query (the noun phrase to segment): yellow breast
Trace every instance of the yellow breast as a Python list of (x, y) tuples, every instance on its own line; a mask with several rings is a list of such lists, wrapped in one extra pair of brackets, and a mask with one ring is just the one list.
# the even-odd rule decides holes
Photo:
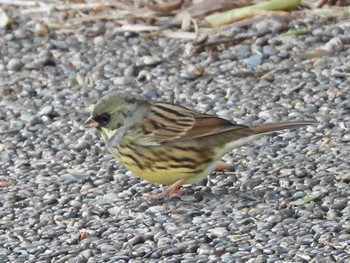
[(153, 147), (146, 147), (128, 148), (122, 147), (119, 151), (115, 150), (111, 150), (111, 152), (125, 167), (137, 176), (145, 180), (153, 183), (170, 185), (180, 180), (185, 180), (183, 184), (191, 183), (199, 181), (209, 174), (215, 161), (210, 153), (206, 151), (200, 151), (194, 152), (185, 147), (179, 146), (157, 146)]

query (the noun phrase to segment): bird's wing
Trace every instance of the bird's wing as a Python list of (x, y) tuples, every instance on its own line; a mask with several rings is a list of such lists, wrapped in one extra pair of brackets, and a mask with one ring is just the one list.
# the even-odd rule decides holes
[(152, 104), (151, 109), (145, 119), (135, 125), (131, 130), (136, 133), (133, 136), (138, 144), (145, 145), (159, 145), (163, 143), (181, 141), (215, 134), (230, 130), (241, 129), (247, 128), (247, 126), (234, 124), (227, 120), (217, 117), (209, 115), (198, 113), (184, 107), (166, 103), (157, 103)]

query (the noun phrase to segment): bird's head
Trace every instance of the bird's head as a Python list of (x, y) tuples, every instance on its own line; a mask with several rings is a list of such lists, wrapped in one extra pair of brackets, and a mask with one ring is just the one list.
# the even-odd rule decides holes
[(95, 106), (90, 117), (89, 117), (82, 127), (87, 128), (97, 128), (102, 134), (107, 135), (116, 132), (119, 128), (123, 126), (127, 126), (134, 115), (135, 111), (147, 103), (145, 99), (140, 96), (137, 96), (129, 94), (116, 92), (112, 92), (104, 96)]

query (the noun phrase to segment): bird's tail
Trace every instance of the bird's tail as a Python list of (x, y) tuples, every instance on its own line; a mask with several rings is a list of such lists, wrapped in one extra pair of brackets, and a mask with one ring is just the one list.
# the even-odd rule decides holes
[(254, 126), (249, 127), (249, 130), (253, 131), (253, 134), (263, 134), (270, 133), (275, 131), (287, 129), (291, 129), (303, 127), (309, 125), (315, 124), (315, 122), (311, 121), (297, 121), (293, 122), (290, 122), (266, 124)]

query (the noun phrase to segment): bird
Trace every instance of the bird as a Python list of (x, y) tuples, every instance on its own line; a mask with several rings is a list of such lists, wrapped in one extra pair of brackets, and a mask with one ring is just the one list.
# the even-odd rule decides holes
[(152, 101), (142, 96), (123, 92), (114, 91), (108, 93), (100, 99), (94, 107), (90, 116), (83, 125), (84, 128), (96, 128), (101, 136), (108, 150), (122, 164), (135, 175), (149, 182), (157, 184), (168, 185), (162, 193), (155, 196), (155, 199), (166, 197), (178, 196), (181, 185), (195, 183), (203, 179), (212, 172), (218, 160), (225, 154), (233, 149), (240, 147), (266, 134), (281, 130), (298, 128), (313, 124), (313, 121), (300, 121), (286, 122), (249, 126), (235, 123), (217, 116), (198, 112), (189, 108), (171, 103)]

